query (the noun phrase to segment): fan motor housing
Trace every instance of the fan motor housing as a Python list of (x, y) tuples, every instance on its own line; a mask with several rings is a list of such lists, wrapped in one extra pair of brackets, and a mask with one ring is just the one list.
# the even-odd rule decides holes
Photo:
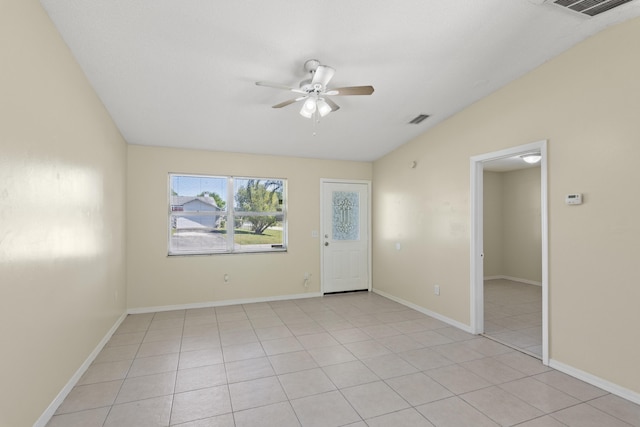
[(300, 82), (300, 89), (308, 93), (314, 93), (312, 92), (320, 93), (323, 89), (322, 85), (320, 83), (312, 84), (312, 79), (306, 79)]

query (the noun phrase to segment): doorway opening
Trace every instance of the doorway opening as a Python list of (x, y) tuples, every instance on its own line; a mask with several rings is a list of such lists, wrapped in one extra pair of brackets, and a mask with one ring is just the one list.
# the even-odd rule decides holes
[[(484, 334), (517, 349), (542, 359), (544, 364), (548, 364), (548, 245), (546, 140), (471, 157), (472, 229), (471, 244), (471, 327), (475, 333)], [(525, 168), (522, 156), (533, 153), (540, 154), (539, 166)]]

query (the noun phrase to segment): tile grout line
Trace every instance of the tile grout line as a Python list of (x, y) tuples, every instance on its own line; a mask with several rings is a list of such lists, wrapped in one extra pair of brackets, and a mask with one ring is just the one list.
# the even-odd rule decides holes
[(171, 401), (170, 408), (169, 412), (168, 425), (171, 425), (172, 416), (173, 416), (175, 398), (178, 380), (178, 374), (182, 352), (183, 341), (184, 337), (184, 332), (186, 320), (186, 310), (185, 310), (183, 318), (182, 326), (182, 330), (180, 338), (180, 342), (178, 350), (178, 359), (176, 363), (175, 374), (173, 388), (173, 392), (171, 395)]
[(155, 312), (145, 330), (142, 338), (137, 350), (125, 375), (119, 388), (117, 393), (116, 393), (113, 401), (109, 408), (102, 424), (103, 427), (106, 423), (116, 403), (115, 403), (124, 385), (130, 371), (143, 343), (152, 321), (155, 316)]
[[(627, 422), (623, 419), (618, 417), (615, 411), (610, 411), (598, 408), (597, 406), (592, 405), (593, 402), (604, 397), (611, 395), (611, 393), (603, 392), (605, 394), (598, 395), (587, 399), (576, 397), (580, 395), (585, 396), (594, 395), (588, 390), (582, 392), (580, 388), (574, 389), (571, 383), (565, 386), (563, 382), (559, 383), (555, 382), (556, 377), (549, 377), (549, 379), (552, 383), (545, 382), (541, 376), (555, 372), (565, 375), (553, 369), (547, 367), (547, 370), (543, 370), (537, 373), (534, 365), (529, 366), (528, 358), (530, 358), (534, 361), (535, 357), (517, 348), (512, 348), (510, 345), (494, 340), (490, 337), (472, 337), (468, 338), (465, 336), (448, 333), (451, 331), (445, 331), (439, 332), (439, 329), (445, 329), (445, 327), (437, 328), (429, 328), (425, 326), (426, 329), (415, 331), (404, 332), (410, 325), (400, 325), (398, 324), (414, 320), (408, 319), (408, 315), (404, 313), (402, 309), (396, 309), (386, 310), (384, 305), (380, 305), (382, 311), (378, 312), (376, 311), (377, 307), (374, 304), (366, 305), (366, 301), (362, 301), (362, 299), (352, 299), (346, 302), (337, 299), (330, 302), (335, 303), (340, 302), (340, 304), (324, 304), (323, 300), (316, 301), (321, 303), (317, 306), (309, 304), (299, 305), (297, 301), (293, 302), (292, 306), (297, 308), (304, 316), (300, 316), (301, 321), (291, 321), (295, 316), (291, 317), (290, 315), (284, 316), (290, 319), (288, 325), (281, 316), (285, 314), (274, 311), (274, 307), (270, 307), (274, 314), (273, 318), (277, 318), (282, 325), (277, 325), (272, 327), (280, 326), (284, 326), (286, 330), (296, 341), (302, 344), (299, 340), (299, 337), (308, 335), (312, 335), (316, 333), (325, 333), (330, 337), (337, 342), (336, 348), (344, 351), (350, 355), (355, 359), (354, 362), (359, 362), (370, 371), (372, 372), (377, 379), (340, 388), (332, 378), (328, 374), (326, 370), (329, 366), (339, 365), (348, 362), (343, 362), (333, 363), (329, 365), (320, 366), (313, 356), (309, 352), (309, 350), (303, 344), (301, 350), (295, 350), (294, 352), (300, 352), (304, 351), (314, 362), (316, 366), (314, 367), (308, 367), (290, 372), (278, 373), (275, 368), (274, 362), (272, 357), (293, 352), (291, 351), (286, 351), (282, 353), (275, 353), (271, 355), (267, 354), (265, 343), (268, 341), (280, 339), (278, 338), (264, 339), (259, 336), (257, 332), (256, 325), (252, 322), (246, 307), (241, 304), (242, 311), (250, 326), (251, 333), (255, 335), (255, 338), (259, 344), (263, 355), (239, 360), (237, 361), (250, 361), (253, 359), (266, 358), (268, 365), (273, 373), (279, 386), (282, 390), (285, 398), (282, 402), (287, 402), (288, 406), (293, 412), (298, 423), (302, 424), (299, 415), (293, 407), (292, 400), (287, 392), (281, 377), (288, 374), (292, 374), (315, 370), (317, 369), (322, 375), (328, 379), (334, 390), (330, 390), (319, 393), (311, 392), (311, 394), (299, 397), (293, 400), (317, 396), (338, 391), (342, 399), (344, 399), (349, 406), (358, 416), (362, 422), (366, 422), (364, 416), (366, 414), (360, 414), (352, 402), (347, 397), (344, 392), (346, 390), (353, 387), (356, 387), (379, 382), (383, 384), (391, 391), (400, 398), (403, 403), (409, 406), (406, 408), (400, 409), (396, 409), (386, 413), (377, 415), (368, 419), (371, 419), (388, 415), (391, 414), (398, 413), (408, 409), (414, 410), (424, 418), (431, 422), (431, 419), (416, 408), (421, 406), (430, 404), (452, 398), (456, 398), (478, 411), (478, 412), (492, 421), (499, 422), (472, 404), (465, 396), (475, 392), (489, 389), (494, 387), (509, 395), (511, 397), (524, 404), (541, 412), (541, 415), (519, 422), (514, 425), (519, 425), (530, 421), (548, 416), (562, 424), (554, 415), (565, 410), (583, 405), (583, 404), (596, 411), (604, 416), (608, 416), (625, 424), (626, 426)], [(484, 378), (484, 376), (479, 376), (484, 381), (490, 384), (472, 390), (468, 390), (458, 394), (436, 379), (429, 375), (428, 371), (435, 371), (447, 366), (457, 366), (464, 369), (470, 369), (461, 364), (463, 363), (478, 361), (483, 360), (490, 360), (496, 364), (496, 369), (503, 366), (516, 372), (523, 376), (505, 381), (501, 380), (514, 375), (507, 375), (509, 372), (496, 371), (496, 376), (489, 377), (493, 379)], [(552, 389), (569, 397), (575, 399), (575, 403), (572, 403), (568, 406), (550, 411), (539, 408), (530, 403), (524, 398), (514, 393), (518, 391), (515, 388), (513, 393), (503, 387), (506, 385), (520, 381), (525, 379), (531, 379), (549, 388), (549, 393)], [(439, 398), (428, 402), (424, 404), (418, 404), (414, 406), (389, 383), (391, 380), (418, 374), (424, 375), (438, 385), (452, 394), (451, 396)], [(377, 351), (375, 347), (359, 347), (357, 353), (362, 355), (360, 357), (346, 346), (353, 343), (369, 342), (376, 343), (381, 349), (385, 349), (391, 351), (387, 355), (398, 357), (403, 360), (417, 371), (413, 373), (404, 373), (400, 375), (396, 375), (386, 378), (381, 377), (377, 372), (372, 370), (366, 362), (367, 360), (382, 356), (383, 355), (373, 356), (369, 356)], [(230, 412), (216, 415), (217, 416), (227, 416), (230, 414), (235, 424), (236, 422), (236, 413), (265, 407), (273, 404), (266, 403), (244, 409), (240, 411), (238, 410), (234, 410), (233, 403), (231, 399), (231, 386), (228, 367), (227, 364), (233, 362), (227, 362), (225, 358), (225, 347), (222, 343), (222, 332), (219, 326), (217, 310), (214, 310), (216, 323), (212, 325), (208, 325), (204, 328), (205, 332), (209, 331), (213, 332), (215, 326), (215, 335), (211, 333), (211, 337), (215, 336), (219, 343), (219, 350), (222, 357), (221, 363), (223, 364), (227, 393), (230, 405)], [(124, 375), (124, 378), (122, 379), (117, 392), (111, 405), (101, 407), (104, 408), (108, 407), (102, 425), (106, 425), (113, 410), (116, 405), (116, 401), (123, 389), (126, 381), (129, 379), (129, 375), (133, 369), (135, 361), (144, 359), (144, 357), (138, 357), (145, 347), (143, 347), (144, 341), (151, 331), (154, 320), (163, 320), (163, 317), (156, 319), (158, 313), (154, 313), (147, 325), (141, 338), (132, 360)], [(446, 360), (452, 363), (450, 365), (440, 366), (430, 369), (423, 370), (420, 366), (416, 366), (415, 364), (400, 355), (412, 351), (421, 351), (425, 350), (433, 351), (445, 360)], [(187, 327), (186, 322), (188, 311), (186, 309), (182, 315), (182, 325), (180, 335), (180, 342), (178, 346), (177, 359), (177, 363), (173, 372), (175, 376), (173, 380), (173, 391), (171, 394), (171, 402), (169, 402), (169, 423), (171, 423), (171, 419), (174, 414), (175, 407), (174, 405), (179, 375), (180, 368), (179, 367), (183, 356), (185, 333)], [(421, 348), (407, 350), (399, 352), (394, 351), (393, 346), (388, 346), (391, 344), (383, 344), (380, 340), (393, 337), (404, 337), (412, 341), (415, 341)], [(431, 345), (427, 345), (422, 342), (416, 341), (411, 335), (423, 332), (427, 332), (432, 331), (450, 340), (450, 343), (442, 343)], [(387, 326), (396, 331), (396, 334), (387, 336), (385, 335), (378, 336), (379, 333), (372, 335), (364, 331), (363, 328), (367, 326), (356, 326), (356, 323), (363, 324), (367, 324), (370, 326)], [(308, 332), (297, 335), (293, 332), (292, 328), (295, 324), (306, 323), (306, 319), (313, 322), (324, 332)], [(340, 331), (345, 331), (348, 330), (353, 330), (363, 334), (369, 337), (370, 339), (344, 342), (340, 341), (337, 337), (340, 336)], [(462, 359), (462, 357), (457, 357), (461, 354), (456, 351), (465, 351), (467, 350), (473, 352), (483, 356), (475, 359), (455, 361), (458, 359)], [(499, 345), (503, 346), (509, 350), (499, 353), (495, 353), (499, 349), (493, 349), (491, 346), (487, 347), (482, 343), (478, 341), (487, 340), (487, 342), (497, 343)], [(365, 323), (359, 322), (353, 322), (358, 318), (366, 316), (374, 316), (379, 316), (377, 324), (369, 324), (370, 320), (365, 321)], [(101, 408), (86, 408), (60, 415), (64, 415), (82, 412)], [(248, 380), (236, 381), (236, 383), (254, 381), (252, 380), (271, 377), (270, 375), (249, 379)], [(452, 348), (448, 353), (444, 350), (446, 346), (459, 345), (459, 348)], [(139, 398), (133, 402), (138, 402), (152, 399), (157, 397), (149, 397), (141, 399)], [(329, 322), (325, 320), (328, 318), (332, 318), (336, 319), (336, 322)], [(209, 386), (202, 386), (194, 390), (206, 389), (211, 387)], [(576, 395), (566, 391), (563, 389), (572, 390), (576, 390)], [(150, 374), (141, 375), (141, 377), (156, 375), (155, 373), (148, 373)], [(476, 370), (484, 365), (478, 364), (473, 368)], [(472, 344), (467, 346), (466, 343), (471, 343), (476, 340), (477, 345)], [(405, 320), (397, 320), (402, 318), (403, 315), (407, 317)], [(514, 355), (511, 357), (504, 357), (500, 359), (501, 356), (507, 356), (510, 355)], [(286, 305), (282, 305), (283, 309), (290, 306)], [(545, 405), (550, 408), (555, 406), (553, 405)], [(594, 386), (590, 386), (598, 390), (602, 390)], [(476, 371), (469, 371), (478, 376), (475, 372)], [(200, 419), (207, 419), (210, 417), (208, 416)], [(189, 423), (197, 420), (188, 420)], [(210, 334), (206, 333), (202, 336), (207, 336)], [(270, 337), (267, 333), (264, 337)], [(493, 413), (494, 409), (491, 409), (490, 413)], [(106, 382), (104, 381), (98, 381), (97, 383)], [(168, 316), (167, 320), (173, 318)], [(610, 406), (603, 406), (606, 408), (610, 408)], [(233, 330), (232, 328), (230, 333), (233, 334)], [(476, 350), (481, 348), (483, 351)], [(319, 320), (324, 322), (320, 324)], [(398, 323), (397, 327), (393, 325)], [(368, 411), (374, 413), (377, 411)], [(521, 356), (515, 357), (516, 354)], [(261, 330), (265, 328), (257, 328)], [(346, 340), (350, 338), (342, 338)], [(213, 363), (213, 365), (217, 365), (217, 363)], [(135, 379), (139, 377), (131, 377)], [(557, 387), (558, 384), (562, 388)], [(446, 376), (441, 378), (446, 379)], [(355, 314), (348, 314), (350, 313), (357, 313)], [(346, 327), (348, 323), (349, 327)], [(161, 326), (167, 326), (166, 324)], [(119, 345), (114, 347), (120, 347)], [(205, 365), (209, 367), (209, 364)], [(493, 365), (487, 365), (490, 367)], [(166, 372), (172, 372), (171, 370)], [(399, 372), (398, 370), (393, 372)], [(577, 378), (576, 381), (580, 381)], [(309, 393), (309, 390), (305, 391)], [(129, 401), (124, 403), (130, 403)], [(186, 390), (189, 391), (194, 391), (192, 390)], [(151, 341), (152, 343), (156, 341)], [(147, 357), (152, 357), (153, 355)], [(498, 380), (498, 382), (494, 381)]]

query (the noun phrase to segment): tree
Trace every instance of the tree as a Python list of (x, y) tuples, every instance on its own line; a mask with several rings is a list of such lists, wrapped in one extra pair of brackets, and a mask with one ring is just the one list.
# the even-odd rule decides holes
[[(281, 211), (280, 201), (282, 198), (282, 181), (266, 181), (262, 184), (260, 180), (249, 179), (246, 185), (239, 187), (236, 192), (235, 197), (237, 204), (236, 211), (255, 212), (265, 212), (271, 213)], [(254, 234), (263, 234), (266, 229), (274, 225), (278, 222), (278, 217), (273, 215), (247, 216), (242, 218), (251, 224), (251, 228)]]
[(205, 191), (197, 195), (197, 197), (208, 197), (206, 196), (213, 198), (218, 208), (222, 209), (223, 211), (227, 203), (221, 197), (221, 196), (214, 192), (211, 192)]

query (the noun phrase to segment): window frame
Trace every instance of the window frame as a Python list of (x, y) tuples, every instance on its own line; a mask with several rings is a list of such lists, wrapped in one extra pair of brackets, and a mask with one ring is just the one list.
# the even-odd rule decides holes
[[(251, 177), (247, 176), (180, 173), (169, 172), (167, 181), (168, 185), (167, 193), (168, 197), (167, 204), (168, 215), (167, 228), (167, 256), (187, 256), (265, 253), (280, 253), (288, 251), (288, 220), (287, 216), (288, 204), (288, 183), (286, 178), (268, 177)], [(226, 204), (224, 209), (217, 211), (194, 211), (192, 215), (181, 209), (176, 209), (172, 202), (172, 181), (173, 177), (181, 177), (215, 179), (226, 179)], [(172, 247), (172, 234), (174, 218), (189, 216), (218, 216), (225, 219), (226, 244), (224, 249), (190, 250), (177, 250)], [(235, 184), (236, 180), (278, 181), (282, 183), (280, 211), (269, 211), (265, 212), (243, 211), (237, 210), (235, 204)], [(235, 245), (235, 218), (243, 216), (277, 216), (282, 218), (279, 222), (282, 226), (282, 244), (273, 244), (269, 248), (266, 243), (257, 248), (248, 249), (241, 245)]]

